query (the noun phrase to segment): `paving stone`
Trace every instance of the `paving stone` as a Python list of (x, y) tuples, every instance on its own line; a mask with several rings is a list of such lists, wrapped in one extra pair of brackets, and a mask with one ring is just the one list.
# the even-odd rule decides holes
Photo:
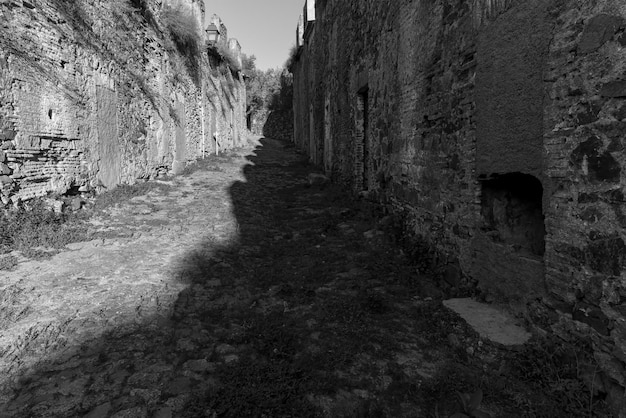
[(219, 354), (225, 354), (232, 353), (236, 351), (235, 347), (231, 345), (225, 343), (218, 345), (215, 349), (216, 353)]
[[(157, 373), (152, 373), (140, 372), (134, 374), (128, 378), (126, 384), (133, 387), (144, 388), (148, 388), (153, 386), (159, 382), (161, 378), (161, 374)], [(116, 380), (120, 384), (124, 382), (121, 380)]]
[(119, 411), (112, 415), (111, 418), (144, 418), (148, 417), (146, 407), (141, 407), (137, 406), (139, 407), (134, 407)]
[(203, 372), (208, 370), (212, 367), (206, 359), (198, 359), (196, 360), (190, 360), (185, 363), (183, 367), (192, 371), (197, 372)]
[(133, 397), (140, 398), (147, 404), (151, 405), (156, 403), (156, 401), (160, 398), (161, 390), (154, 388), (147, 389), (139, 388), (135, 388), (130, 390), (129, 394)]
[(111, 409), (111, 402), (107, 402), (103, 404), (98, 406), (88, 413), (84, 418), (106, 418), (109, 416), (109, 412)]
[(239, 361), (239, 356), (235, 354), (228, 354), (223, 357), (224, 361), (226, 364), (235, 362)]
[(602, 87), (599, 92), (600, 96), (614, 98), (626, 97), (626, 80), (616, 80), (605, 83)]
[(170, 408), (171, 408), (173, 415), (176, 416), (176, 413), (183, 410), (189, 399), (189, 395), (185, 394), (184, 395), (180, 395), (175, 397), (168, 398), (165, 402), (166, 405)]
[(185, 377), (179, 377), (169, 383), (164, 391), (165, 394), (172, 396), (183, 394), (191, 392), (193, 385), (192, 379)]
[(173, 417), (173, 413), (172, 408), (168, 407), (163, 407), (159, 409), (158, 409), (153, 416), (153, 418), (171, 418)]

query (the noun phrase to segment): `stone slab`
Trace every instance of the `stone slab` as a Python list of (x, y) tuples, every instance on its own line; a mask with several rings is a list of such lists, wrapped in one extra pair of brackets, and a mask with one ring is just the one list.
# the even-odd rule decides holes
[(456, 298), (447, 300), (443, 302), (444, 306), (459, 314), (480, 336), (489, 340), (506, 346), (521, 345), (528, 341), (531, 336), (526, 330), (516, 324), (513, 318), (504, 312), (490, 305), (478, 302), (469, 298)]

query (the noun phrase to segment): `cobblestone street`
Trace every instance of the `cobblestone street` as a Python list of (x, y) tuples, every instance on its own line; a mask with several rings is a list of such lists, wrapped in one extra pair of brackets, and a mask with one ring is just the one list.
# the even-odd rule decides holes
[[(172, 190), (153, 191), (116, 208), (92, 223), (106, 238), (76, 245), (47, 262), (25, 262), (8, 275), (14, 286), (34, 289), (31, 310), (41, 309), (4, 328), (2, 365), (16, 378), (4, 380), (2, 417), (279, 417), (327, 416), (332, 417), (402, 417), (447, 416), (455, 410), (455, 391), (471, 393), (480, 388), (485, 394), (483, 408), (496, 416), (519, 416), (543, 405), (540, 392), (516, 380), (514, 374), (498, 374), (507, 355), (480, 338), (440, 302), (442, 294), (419, 269), (419, 260), (409, 260), (393, 242), (390, 222), (364, 201), (353, 201), (336, 186), (309, 186), (306, 176), (315, 170), (288, 144), (264, 138), (254, 151), (243, 149), (229, 158), (215, 158), (190, 175), (171, 180)], [(30, 343), (24, 343), (25, 330), (39, 330)], [(11, 360), (19, 355), (24, 364), (16, 367)], [(525, 399), (512, 400), (524, 389)]]

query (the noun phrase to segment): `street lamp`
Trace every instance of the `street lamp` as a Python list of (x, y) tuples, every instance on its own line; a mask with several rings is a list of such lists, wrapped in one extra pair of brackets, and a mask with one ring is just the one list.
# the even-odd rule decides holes
[(220, 33), (218, 27), (213, 24), (210, 24), (207, 28), (206, 30), (208, 38), (208, 41), (212, 43), (216, 43), (219, 39)]

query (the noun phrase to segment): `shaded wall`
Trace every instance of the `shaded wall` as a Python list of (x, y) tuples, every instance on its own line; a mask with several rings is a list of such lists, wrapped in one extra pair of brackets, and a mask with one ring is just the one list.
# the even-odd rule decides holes
[(568, 338), (590, 340), (604, 376), (604, 385), (616, 407), (623, 409), (626, 368), (626, 227), (623, 171), (626, 84), (623, 73), (626, 63), (625, 6), (618, 0), (539, 1), (493, 0), (458, 1), (317, 0), (315, 23), (308, 22), (293, 70), (294, 76), (294, 142), (335, 179), (350, 185), (355, 192), (366, 191), (403, 219), (406, 231), (437, 249), (433, 262), (444, 286), (452, 291), (475, 284), (484, 296), (509, 306), (539, 327)]
[[(170, 171), (180, 171), (186, 164), (215, 151), (217, 137), (221, 150), (235, 146), (245, 129), (245, 89), (240, 75), (218, 70), (215, 63), (210, 63), (204, 47), (205, 37), (202, 27), (204, 11), (200, 1), (180, 1), (78, 0), (70, 3), (59, 0), (32, 2), (17, 0), (0, 4), (0, 144), (0, 197), (4, 205), (51, 193), (64, 193), (71, 189), (109, 189), (121, 183), (130, 183)], [(188, 54), (172, 28), (171, 10), (181, 10), (195, 22), (200, 54)]]
[(293, 142), (293, 111), (280, 109), (267, 112), (267, 117), (262, 129), (262, 133), (265, 137), (277, 139), (290, 142)]

